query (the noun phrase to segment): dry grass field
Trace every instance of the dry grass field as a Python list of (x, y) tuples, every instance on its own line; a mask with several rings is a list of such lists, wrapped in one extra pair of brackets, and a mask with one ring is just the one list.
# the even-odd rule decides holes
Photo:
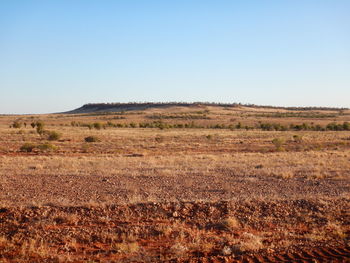
[(134, 108), (128, 111), (67, 114), (0, 116), (0, 262), (319, 262), (348, 262), (350, 254), (350, 131), (347, 124), (350, 120), (350, 110), (323, 109), (303, 110), (237, 106), (203, 105), (179, 106), (166, 107)]

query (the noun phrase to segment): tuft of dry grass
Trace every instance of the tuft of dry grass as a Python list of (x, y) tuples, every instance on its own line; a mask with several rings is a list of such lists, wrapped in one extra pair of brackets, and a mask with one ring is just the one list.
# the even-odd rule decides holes
[(241, 228), (241, 224), (238, 219), (232, 216), (229, 217), (223, 220), (223, 222), (222, 222), (225, 227), (229, 230), (233, 230)]
[(127, 254), (132, 253), (138, 252), (140, 248), (137, 242), (121, 242), (123, 243), (119, 243), (113, 244), (113, 245), (118, 252), (121, 253)]
[(264, 248), (261, 237), (255, 235), (251, 233), (244, 232), (241, 237), (241, 240), (239, 244), (239, 247), (241, 251), (256, 251), (261, 249)]

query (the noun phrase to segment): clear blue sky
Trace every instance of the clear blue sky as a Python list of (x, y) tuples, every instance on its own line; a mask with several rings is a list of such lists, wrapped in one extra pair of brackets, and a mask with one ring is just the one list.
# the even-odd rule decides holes
[(344, 0), (255, 0), (228, 1), (184, 0), (171, 1), (139, 0), (110, 1), (74, 0), (41, 1), (23, 0), (2, 0), (0, 4), (0, 113), (43, 113), (69, 110), (90, 102), (167, 101), (188, 101), (237, 102), (267, 105), (302, 106), (337, 106), (350, 107), (350, 1)]

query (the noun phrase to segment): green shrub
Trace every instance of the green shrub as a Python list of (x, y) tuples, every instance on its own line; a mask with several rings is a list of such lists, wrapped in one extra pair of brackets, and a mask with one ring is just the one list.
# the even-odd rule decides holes
[(86, 143), (87, 142), (99, 142), (100, 140), (98, 137), (94, 136), (89, 136), (84, 139)]
[(20, 151), (25, 152), (32, 152), (35, 147), (36, 149), (36, 145), (31, 143), (26, 143), (20, 147)]
[(60, 139), (62, 135), (61, 133), (54, 131), (49, 131), (48, 134), (48, 140), (52, 141)]

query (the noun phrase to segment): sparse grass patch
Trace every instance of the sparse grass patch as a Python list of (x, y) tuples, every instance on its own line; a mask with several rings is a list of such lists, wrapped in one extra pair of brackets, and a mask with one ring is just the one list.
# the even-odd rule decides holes
[(242, 241), (240, 242), (239, 247), (241, 251), (256, 251), (261, 249), (264, 248), (262, 241), (262, 240), (259, 236), (253, 235), (255, 234), (244, 232), (241, 237)]
[(41, 151), (55, 151), (59, 148), (58, 147), (47, 142), (47, 143), (40, 144), (26, 143), (21, 146), (20, 149), (21, 152), (31, 152), (35, 149), (37, 149)]
[(104, 127), (103, 126), (100, 122), (96, 122), (92, 124), (95, 129), (100, 130)]
[(284, 170), (283, 172), (282, 170), (280, 177), (284, 179), (290, 179), (294, 177), (294, 172), (291, 170)]
[(37, 145), (37, 148), (42, 151), (54, 151), (58, 149), (58, 147), (50, 143), (45, 143)]
[(155, 141), (158, 143), (160, 143), (164, 142), (164, 137), (160, 135), (159, 135), (155, 137)]
[(303, 139), (301, 135), (293, 135), (293, 138), (294, 142), (299, 143), (300, 143), (304, 140)]
[(176, 256), (179, 257), (183, 256), (188, 250), (188, 248), (183, 244), (176, 242), (178, 243), (176, 243), (170, 248), (170, 252)]
[(284, 149), (283, 145), (285, 142), (285, 140), (281, 138), (274, 138), (272, 141), (272, 142), (274, 145), (277, 151), (284, 151)]
[(48, 140), (52, 141), (59, 140), (62, 136), (62, 134), (58, 132), (54, 131), (49, 131), (48, 134)]
[(241, 225), (238, 219), (232, 216), (229, 217), (223, 220), (223, 222), (222, 222), (225, 227), (229, 230), (237, 229), (241, 227)]
[(123, 254), (133, 253), (137, 252), (140, 248), (137, 242), (121, 242), (123, 243), (118, 243), (114, 244), (114, 246), (119, 253), (125, 253)]
[(346, 232), (344, 229), (339, 223), (329, 222), (326, 226), (327, 230), (331, 232), (332, 235), (338, 238), (342, 239), (346, 239), (348, 236)]
[(91, 146), (88, 144), (83, 144), (82, 147), (82, 152), (84, 153), (88, 153)]

